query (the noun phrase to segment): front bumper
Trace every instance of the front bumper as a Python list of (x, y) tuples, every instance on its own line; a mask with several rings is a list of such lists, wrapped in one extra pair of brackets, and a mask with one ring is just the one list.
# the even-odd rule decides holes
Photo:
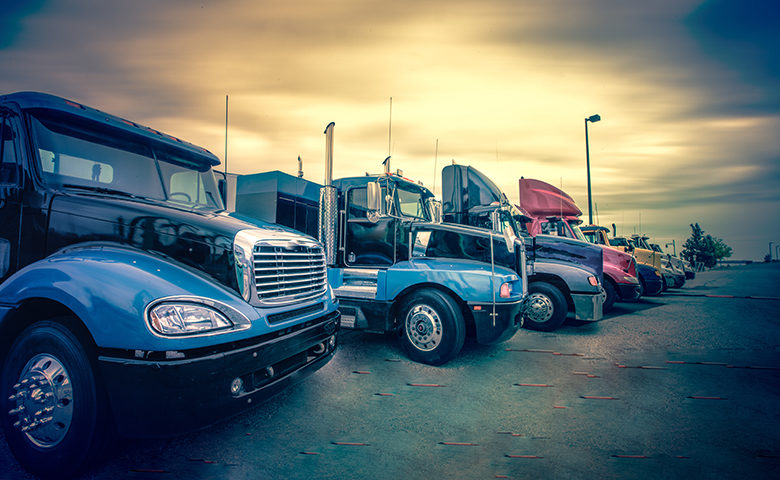
[(583, 321), (597, 321), (603, 318), (603, 304), (606, 298), (606, 294), (602, 288), (600, 292), (595, 294), (589, 293), (572, 293), (571, 296), (574, 306), (575, 319)]
[(499, 343), (510, 339), (523, 324), (523, 307), (525, 298), (514, 302), (504, 302), (495, 304), (495, 315), (492, 303), (469, 303), (468, 306), (474, 319), (477, 342), (481, 344), (490, 344)]
[[(296, 327), (230, 344), (223, 344), (196, 350), (169, 352), (127, 352), (107, 351), (99, 356), (99, 372), (106, 387), (113, 415), (120, 435), (131, 437), (167, 436), (198, 429), (240, 412), (251, 405), (276, 393), (288, 385), (319, 369), (331, 359), (336, 350), (340, 316), (338, 310)], [(235, 385), (237, 377), (241, 379), (242, 388), (237, 392), (231, 392), (231, 384)]]
[(640, 285), (637, 281), (637, 283), (622, 284), (618, 283), (619, 295), (619, 299), (625, 301), (633, 301), (637, 300), (640, 296)]

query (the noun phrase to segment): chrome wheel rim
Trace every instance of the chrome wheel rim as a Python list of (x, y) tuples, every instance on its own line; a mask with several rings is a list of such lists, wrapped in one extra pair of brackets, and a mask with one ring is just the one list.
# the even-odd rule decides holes
[(525, 310), (525, 319), (536, 323), (544, 323), (552, 318), (554, 311), (554, 307), (551, 299), (547, 296), (540, 293), (531, 293), (528, 299)]
[(412, 308), (406, 316), (405, 325), (406, 336), (412, 345), (417, 349), (423, 351), (430, 351), (438, 347), (441, 342), (443, 334), (442, 322), (436, 311), (426, 305), (417, 305)]
[(15, 393), (9, 398), (16, 406), (7, 413), (15, 418), (14, 427), (24, 434), (29, 441), (40, 448), (51, 448), (59, 444), (67, 434), (73, 418), (73, 392), (69, 374), (62, 363), (55, 356), (44, 353), (37, 355), (27, 362), (19, 377), (18, 383), (13, 386)]

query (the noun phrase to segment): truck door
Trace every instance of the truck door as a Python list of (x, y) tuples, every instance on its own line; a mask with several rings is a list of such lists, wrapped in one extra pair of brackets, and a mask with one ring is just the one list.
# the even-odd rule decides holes
[(18, 259), (18, 249), (20, 241), (20, 183), (21, 179), (20, 166), (20, 148), (18, 120), (10, 115), (0, 111), (0, 268), (0, 282), (16, 270)]
[(395, 263), (395, 234), (397, 219), (389, 217), (382, 217), (370, 222), (367, 216), (367, 190), (365, 186), (349, 188), (346, 193), (346, 221), (344, 247), (344, 263), (348, 266), (389, 266)]

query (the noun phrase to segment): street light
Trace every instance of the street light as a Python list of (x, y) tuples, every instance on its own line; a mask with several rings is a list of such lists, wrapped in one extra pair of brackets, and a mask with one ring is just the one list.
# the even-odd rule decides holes
[(592, 209), (591, 186), (589, 156), (588, 131), (588, 122), (594, 123), (600, 121), (601, 119), (600, 115), (596, 114), (585, 118), (585, 132), (586, 154), (587, 179), (588, 197), (588, 206), (589, 224), (593, 225)]
[(769, 260), (771, 263), (772, 259), (772, 246), (774, 242), (769, 242)]

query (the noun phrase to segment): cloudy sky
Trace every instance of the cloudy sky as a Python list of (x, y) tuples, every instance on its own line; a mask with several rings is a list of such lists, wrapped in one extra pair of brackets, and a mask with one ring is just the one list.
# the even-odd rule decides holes
[(381, 161), (390, 153), (392, 167), (440, 192), (440, 169), (450, 162), (472, 165), (487, 174), (516, 202), (520, 175), (561, 185), (587, 213), (584, 118), (598, 112), (603, 121), (589, 125), (593, 198), (601, 225), (617, 224), (620, 233), (643, 231), (662, 244), (675, 240), (679, 250), (693, 221), (734, 248), (734, 259), (762, 259), (780, 240), (780, 4), (775, 0), (657, 0), (646, 2), (618, 0), (338, 0), (334, 1), (204, 0), (142, 0), (109, 2), (102, 0), (0, 1), (0, 93), (32, 89), (63, 96), (166, 132), (205, 147), (225, 158), (225, 97), (229, 95), (228, 170), (241, 174), (279, 169), (295, 175), (300, 154), (307, 179), (322, 182), (326, 124), (335, 121), (335, 177), (381, 171)]

